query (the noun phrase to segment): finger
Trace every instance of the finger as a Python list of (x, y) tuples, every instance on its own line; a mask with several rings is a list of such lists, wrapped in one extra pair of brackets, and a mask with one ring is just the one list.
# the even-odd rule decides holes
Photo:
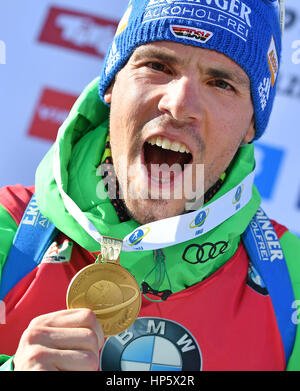
[(60, 370), (55, 366), (55, 360), (53, 360), (53, 349), (49, 349), (48, 347), (40, 346), (37, 345), (28, 347), (29, 346), (23, 346), (20, 344), (15, 355), (13, 360), (14, 366), (14, 371), (56, 371)]
[(86, 327), (91, 328), (89, 327), (93, 326), (96, 320), (95, 314), (90, 309), (84, 308), (77, 309), (73, 309), (63, 310), (42, 315), (34, 319), (31, 324), (35, 325), (36, 323), (40, 325), (51, 327), (70, 327), (68, 328)]
[(77, 350), (53, 350), (51, 354), (50, 362), (60, 371), (97, 371), (99, 367), (99, 355), (89, 351)]
[[(68, 343), (71, 343), (71, 328), (74, 331), (73, 336), (75, 337), (81, 335), (80, 340), (78, 340), (79, 345), (79, 349), (83, 347), (80, 344), (84, 334), (88, 335), (91, 334), (92, 341), (95, 341), (94, 334), (96, 335), (98, 343), (98, 352), (104, 344), (104, 334), (101, 326), (97, 320), (95, 315), (90, 309), (74, 309), (72, 310), (64, 310), (46, 314), (34, 319), (31, 323), (29, 329), (36, 329), (38, 335), (38, 330), (47, 337), (50, 338), (50, 331), (53, 339), (57, 339), (58, 347), (63, 348), (61, 340), (67, 335), (69, 334)], [(49, 340), (48, 341), (47, 346), (53, 346)], [(85, 331), (76, 331), (75, 330), (85, 329)], [(60, 330), (55, 333), (55, 329)], [(62, 329), (66, 329), (63, 333)], [(68, 344), (65, 348), (69, 348)]]
[(99, 339), (96, 331), (88, 328), (66, 328), (46, 327), (42, 327), (39, 329), (35, 329), (30, 338), (30, 343), (37, 345), (45, 346), (49, 348), (68, 350), (68, 349), (81, 350), (85, 350), (93, 352), (97, 354), (102, 346), (103, 345), (99, 346)]

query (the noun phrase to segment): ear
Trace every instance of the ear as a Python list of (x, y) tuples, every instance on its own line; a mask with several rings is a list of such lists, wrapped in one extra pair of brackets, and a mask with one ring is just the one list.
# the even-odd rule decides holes
[(243, 139), (242, 144), (243, 145), (245, 145), (251, 142), (253, 139), (255, 135), (256, 130), (255, 129), (255, 122), (254, 115), (253, 117), (250, 124), (249, 128)]
[(113, 85), (115, 83), (111, 83), (109, 87), (106, 91), (104, 95), (104, 101), (108, 104), (112, 103), (111, 102), (112, 97), (112, 93)]

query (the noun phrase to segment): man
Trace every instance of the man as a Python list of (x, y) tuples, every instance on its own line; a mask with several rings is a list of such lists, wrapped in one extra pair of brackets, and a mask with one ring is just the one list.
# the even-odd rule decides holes
[[(105, 61), (101, 77), (90, 84), (79, 99), (59, 132), (57, 141), (37, 169), (35, 189), (25, 189), (19, 186), (2, 189), (1, 227), (6, 236), (1, 251), (4, 264), (19, 222), (34, 190), (39, 210), (60, 231), (38, 265), (5, 295), (6, 323), (0, 330), (4, 369), (27, 370), (98, 370), (148, 370), (294, 370), (300, 368), (300, 350), (298, 333), (287, 355), (281, 330), (296, 330), (297, 314), (295, 303), (300, 294), (299, 285), (300, 272), (298, 266), (300, 241), (285, 228), (274, 222), (274, 229), (259, 207), (261, 198), (253, 184), (254, 157), (252, 141), (258, 139), (266, 129), (274, 100), (280, 59), (281, 41), (277, 1), (267, 0), (193, 0), (131, 0)], [(66, 310), (65, 298), (72, 277), (84, 267), (95, 262), (102, 235), (122, 239), (121, 265), (133, 274), (143, 293), (142, 307), (137, 319), (129, 329), (104, 341), (103, 331), (91, 310), (79, 308)], [(261, 276), (253, 265), (255, 256), (247, 255), (245, 232), (255, 214), (264, 222), (268, 248), (260, 249), (262, 254), (270, 254), (269, 264), (286, 264), (288, 269), (278, 284), (284, 293), (283, 280), (290, 277), (294, 296), (287, 306), (294, 309), (293, 318), (281, 327), (268, 280), (271, 275)], [(198, 204), (202, 194), (204, 190), (204, 205)], [(32, 211), (24, 218), (32, 219)]]

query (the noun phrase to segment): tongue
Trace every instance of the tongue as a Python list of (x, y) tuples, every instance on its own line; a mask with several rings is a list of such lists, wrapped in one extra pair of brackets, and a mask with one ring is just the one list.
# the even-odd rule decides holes
[(173, 151), (164, 149), (155, 145), (151, 145), (147, 142), (145, 145), (145, 161), (147, 165), (156, 164), (160, 165), (162, 164), (166, 164), (171, 167), (174, 164), (180, 164), (183, 169), (183, 165), (187, 163), (190, 159), (190, 154), (178, 152)]

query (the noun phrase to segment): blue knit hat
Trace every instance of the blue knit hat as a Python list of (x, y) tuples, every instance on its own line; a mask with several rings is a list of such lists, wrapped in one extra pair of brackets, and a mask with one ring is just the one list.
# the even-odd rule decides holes
[(136, 47), (146, 43), (166, 40), (215, 50), (227, 56), (237, 63), (247, 74), (250, 80), (253, 105), (254, 105), (256, 130), (255, 139), (261, 137), (267, 126), (274, 101), (281, 53), (281, 36), (278, 4), (278, 0), (130, 0), (127, 10), (120, 22), (114, 39), (105, 59), (98, 90), (103, 101), (105, 92), (116, 74), (124, 65)]

